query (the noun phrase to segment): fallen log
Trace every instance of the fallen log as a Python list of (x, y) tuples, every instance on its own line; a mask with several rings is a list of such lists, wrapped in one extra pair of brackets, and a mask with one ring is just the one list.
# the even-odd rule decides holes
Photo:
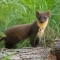
[(59, 37), (55, 39), (53, 49), (44, 47), (35, 47), (37, 48), (30, 47), (26, 47), (19, 49), (8, 49), (0, 48), (0, 60), (4, 59), (2, 58), (7, 58), (11, 60), (60, 60), (60, 37)]
[(60, 60), (60, 37), (57, 37), (54, 42), (54, 46), (53, 49), (54, 49), (57, 60)]
[(0, 55), (0, 60), (4, 58), (5, 56), (5, 58), (9, 58), (11, 60), (55, 60), (55, 58), (51, 56), (50, 57), (50, 52), (51, 48), (38, 47), (34, 48), (30, 47), (31, 48), (26, 47), (25, 48), (19, 49), (10, 49), (12, 50), (8, 49), (1, 49), (0, 52), (1, 50)]

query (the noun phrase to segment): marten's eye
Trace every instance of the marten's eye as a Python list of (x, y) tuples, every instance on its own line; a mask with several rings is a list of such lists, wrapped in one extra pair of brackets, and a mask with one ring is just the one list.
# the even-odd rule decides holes
[(38, 17), (38, 19), (41, 19), (41, 17)]
[(46, 17), (43, 18), (46, 19)]

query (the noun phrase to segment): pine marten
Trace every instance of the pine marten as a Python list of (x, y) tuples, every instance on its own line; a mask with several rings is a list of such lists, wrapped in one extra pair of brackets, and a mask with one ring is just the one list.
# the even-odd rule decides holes
[(49, 11), (43, 12), (36, 11), (36, 18), (37, 18), (35, 22), (29, 24), (25, 24), (21, 25), (13, 26), (9, 28), (5, 31), (4, 32), (6, 35), (6, 37), (4, 37), (0, 38), (0, 40), (3, 40), (4, 38), (5, 43), (5, 47), (10, 49), (11, 48), (12, 48), (20, 41), (27, 38), (30, 38), (30, 44), (34, 47), (38, 46), (39, 44), (39, 39), (42, 35), (43, 34), (48, 22), (48, 20), (50, 13)]

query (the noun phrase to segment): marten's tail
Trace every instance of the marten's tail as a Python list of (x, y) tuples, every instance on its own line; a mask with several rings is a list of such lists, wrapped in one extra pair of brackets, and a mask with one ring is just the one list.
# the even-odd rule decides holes
[(1, 37), (0, 35), (0, 42), (3, 40), (5, 40), (5, 37)]

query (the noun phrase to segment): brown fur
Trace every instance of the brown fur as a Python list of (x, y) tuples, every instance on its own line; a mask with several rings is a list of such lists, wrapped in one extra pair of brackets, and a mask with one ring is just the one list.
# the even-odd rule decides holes
[(14, 26), (7, 29), (4, 33), (6, 34), (5, 41), (5, 47), (8, 48), (13, 48), (15, 44), (16, 44), (20, 41), (29, 37), (30, 39), (30, 44), (34, 47), (38, 45), (39, 45), (39, 38), (43, 33), (48, 22), (49, 15), (49, 11), (45, 12), (42, 12), (36, 11), (36, 16), (37, 20), (34, 22), (30, 24), (26, 24)]

